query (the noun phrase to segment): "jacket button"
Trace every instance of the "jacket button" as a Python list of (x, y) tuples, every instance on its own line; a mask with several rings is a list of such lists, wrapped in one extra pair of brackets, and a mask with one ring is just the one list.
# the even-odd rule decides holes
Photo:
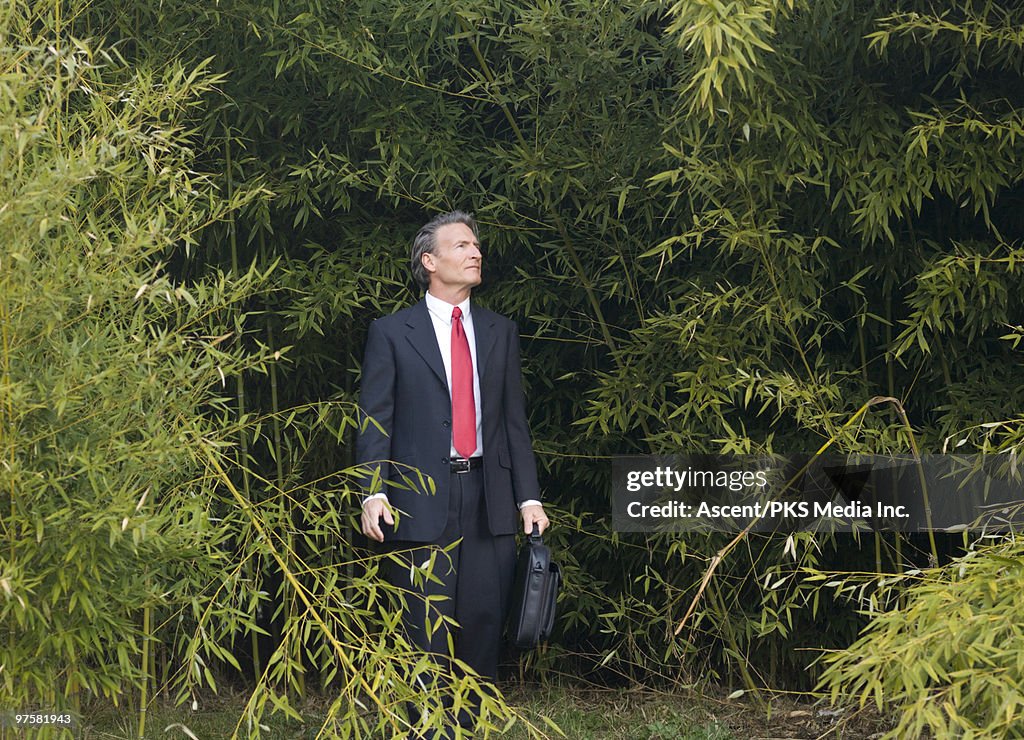
[(449, 463), (449, 459), (446, 457), (445, 457), (441, 459), (442, 464), (447, 464)]
[(444, 428), (448, 428), (450, 425), (450, 421), (446, 419), (442, 421), (442, 425)]

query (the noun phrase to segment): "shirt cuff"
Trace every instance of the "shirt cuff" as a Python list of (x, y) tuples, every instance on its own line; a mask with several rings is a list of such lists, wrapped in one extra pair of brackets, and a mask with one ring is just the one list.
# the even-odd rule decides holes
[(368, 496), (363, 500), (361, 505), (364, 507), (369, 502), (375, 499), (382, 499), (389, 504), (389, 501), (386, 493), (380, 492), (375, 494)]
[(534, 500), (530, 499), (532, 500), (527, 500), (520, 503), (518, 505), (519, 510), (522, 510), (524, 507), (533, 505), (540, 506), (543, 504), (540, 500)]

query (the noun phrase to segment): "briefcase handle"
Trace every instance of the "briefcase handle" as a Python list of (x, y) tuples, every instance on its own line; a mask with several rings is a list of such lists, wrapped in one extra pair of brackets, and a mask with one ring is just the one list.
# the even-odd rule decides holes
[(537, 543), (542, 542), (542, 536), (541, 536), (538, 524), (534, 521), (532, 531), (529, 537), (532, 542)]

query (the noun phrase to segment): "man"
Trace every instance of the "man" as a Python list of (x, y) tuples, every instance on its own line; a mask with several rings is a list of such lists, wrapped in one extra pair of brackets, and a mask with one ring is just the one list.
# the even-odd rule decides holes
[[(442, 614), (460, 625), (453, 633), (454, 655), (486, 678), (496, 678), (501, 635), (515, 564), (515, 532), (518, 511), (525, 533), (536, 524), (542, 532), (549, 524), (541, 503), (521, 381), (518, 331), (514, 322), (470, 302), (471, 291), (482, 279), (482, 256), (476, 222), (466, 213), (455, 211), (434, 217), (415, 237), (412, 250), (412, 273), (427, 295), (419, 303), (370, 324), (362, 370), (360, 408), (368, 417), (357, 443), (357, 462), (380, 474), (375, 479), (386, 488), (363, 501), (361, 524), (365, 536), (403, 554), (403, 562), (392, 566), (387, 579), (413, 594), (446, 597), (428, 601), (410, 596), (404, 616), (407, 633), (420, 648), (441, 655), (448, 653), (448, 633), (444, 625), (429, 632)], [(417, 576), (416, 569), (432, 561), (437, 582)]]

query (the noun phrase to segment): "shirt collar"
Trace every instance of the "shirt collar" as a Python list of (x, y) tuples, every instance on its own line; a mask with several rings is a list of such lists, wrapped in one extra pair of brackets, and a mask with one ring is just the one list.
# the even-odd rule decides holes
[[(451, 326), (452, 314), (454, 306), (443, 300), (434, 296), (429, 291), (425, 293), (425, 300), (428, 311), (435, 315), (447, 325)], [(470, 316), (471, 310), (471, 302), (468, 296), (463, 302), (458, 305), (462, 312), (464, 321)]]

